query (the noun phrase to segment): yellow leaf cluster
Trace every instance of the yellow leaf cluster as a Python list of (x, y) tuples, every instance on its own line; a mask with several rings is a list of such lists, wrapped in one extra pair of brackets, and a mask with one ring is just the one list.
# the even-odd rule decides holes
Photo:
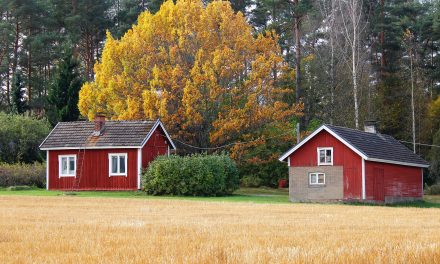
[(174, 135), (198, 145), (218, 144), (240, 138), (247, 133), (251, 134), (258, 128), (269, 122), (285, 122), (294, 115), (299, 113), (300, 109), (286, 103), (282, 98), (292, 89), (279, 89), (276, 84), (279, 78), (291, 72), (283, 61), (276, 34), (269, 32), (255, 36), (251, 27), (241, 12), (235, 13), (227, 1), (213, 1), (205, 7), (201, 1), (187, 0), (179, 0), (175, 3), (169, 0), (154, 15), (146, 11), (139, 16), (138, 23), (119, 40), (114, 39), (108, 32), (101, 60), (95, 66), (95, 81), (84, 84), (80, 93), (79, 107), (82, 115), (92, 119), (95, 113), (103, 112), (113, 119), (120, 120), (161, 118)]

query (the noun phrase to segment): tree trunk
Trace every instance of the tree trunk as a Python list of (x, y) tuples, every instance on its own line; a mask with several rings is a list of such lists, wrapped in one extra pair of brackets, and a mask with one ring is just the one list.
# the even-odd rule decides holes
[(410, 49), (410, 67), (411, 87), (411, 101), (412, 121), (412, 132), (413, 148), (413, 152), (416, 153), (416, 143), (415, 134), (416, 130), (415, 125), (415, 112), (414, 93), (414, 85), (413, 66), (413, 51), (411, 46)]
[(354, 103), (355, 125), (356, 129), (359, 129), (359, 117), (358, 92), (358, 82), (357, 69), (358, 55), (357, 51), (358, 45), (358, 24), (356, 23), (357, 19), (357, 0), (353, 0), (353, 11), (351, 15), (352, 17), (352, 22), (353, 38), (351, 47), (352, 49), (352, 71), (353, 91)]

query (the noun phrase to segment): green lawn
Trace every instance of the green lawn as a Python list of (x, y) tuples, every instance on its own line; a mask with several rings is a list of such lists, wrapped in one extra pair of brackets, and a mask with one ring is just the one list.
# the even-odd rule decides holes
[(87, 197), (101, 197), (124, 198), (158, 199), (180, 199), (189, 200), (231, 202), (243, 202), (266, 203), (289, 203), (287, 190), (282, 190), (267, 188), (244, 188), (237, 190), (232, 196), (214, 197), (194, 197), (172, 196), (151, 196), (139, 191), (89, 191), (73, 192), (51, 191), (46, 191), (45, 189), (19, 190), (10, 191), (5, 188), (0, 188), (0, 195), (19, 195), (42, 196), (62, 196), (66, 195), (70, 196)]
[[(12, 191), (5, 188), (0, 188), (0, 195), (17, 195), (40, 196), (67, 196), (90, 197), (132, 198), (147, 199), (173, 199), (188, 200), (207, 201), (230, 202), (242, 202), (265, 203), (289, 203), (288, 196), (288, 189), (276, 189), (263, 187), (261, 188), (242, 188), (238, 190), (231, 196), (215, 197), (194, 197), (172, 196), (151, 196), (139, 191), (88, 191), (74, 192), (48, 191), (36, 188), (29, 190), (16, 190)], [(391, 207), (409, 207), (432, 208), (440, 208), (440, 195), (424, 195), (424, 201), (413, 202), (393, 205), (388, 205)], [(354, 203), (354, 205), (366, 205), (362, 203)], [(377, 205), (368, 205), (372, 207)]]

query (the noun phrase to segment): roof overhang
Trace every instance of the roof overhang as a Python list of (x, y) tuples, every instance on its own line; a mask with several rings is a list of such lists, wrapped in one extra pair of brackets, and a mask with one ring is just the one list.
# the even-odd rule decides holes
[(400, 165), (426, 168), (430, 166), (426, 164), (419, 164), (402, 162), (390, 160), (378, 159), (369, 157), (363, 152), (358, 149), (345, 140), (332, 130), (324, 124), (317, 129), (311, 134), (304, 139), (298, 144), (293, 147), (283, 154), (279, 159), (279, 161), (284, 161), (292, 154), (298, 149), (310, 140), (319, 133), (324, 130), (333, 136), (357, 154), (363, 159), (367, 161), (386, 163)]

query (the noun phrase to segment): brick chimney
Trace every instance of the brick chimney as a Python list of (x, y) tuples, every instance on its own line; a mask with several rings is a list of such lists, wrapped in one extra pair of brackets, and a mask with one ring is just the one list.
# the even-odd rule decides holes
[(102, 113), (98, 113), (95, 115), (94, 122), (94, 129), (93, 136), (100, 136), (102, 133), (104, 129), (105, 125), (105, 115)]
[(364, 131), (366, 132), (373, 133), (377, 133), (377, 122), (373, 120), (368, 120), (364, 122)]

